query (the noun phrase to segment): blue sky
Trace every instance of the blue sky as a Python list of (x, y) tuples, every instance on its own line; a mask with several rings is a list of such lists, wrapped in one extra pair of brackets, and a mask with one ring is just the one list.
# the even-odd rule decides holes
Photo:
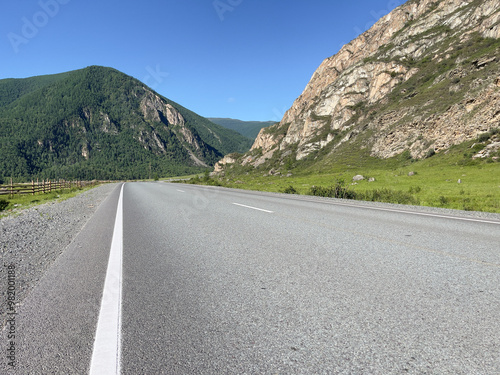
[(228, 117), (246, 120), (279, 120), (303, 90), (314, 72), (324, 59), (335, 54), (340, 48), (371, 26), (376, 20), (404, 2), (404, 0), (141, 0), (2, 0), (0, 7), (0, 78), (21, 78), (80, 69), (92, 64), (113, 67), (144, 82), (164, 96), (205, 117)]

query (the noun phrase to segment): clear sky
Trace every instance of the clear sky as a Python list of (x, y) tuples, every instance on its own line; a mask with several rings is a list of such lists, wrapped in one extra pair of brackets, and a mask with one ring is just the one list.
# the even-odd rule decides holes
[(303, 90), (314, 72), (324, 59), (333, 55), (343, 46), (371, 26), (382, 16), (406, 1), (399, 0), (116, 0), (2, 0), (0, 4), (0, 78), (19, 78), (70, 71), (93, 65), (113, 67), (144, 82), (164, 96), (205, 117), (229, 117), (244, 120), (279, 120)]

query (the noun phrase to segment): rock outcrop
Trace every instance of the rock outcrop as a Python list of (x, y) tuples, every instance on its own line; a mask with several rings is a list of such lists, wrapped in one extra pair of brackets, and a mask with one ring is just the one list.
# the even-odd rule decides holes
[(215, 173), (219, 173), (223, 171), (225, 166), (228, 164), (234, 164), (237, 160), (234, 156), (230, 154), (231, 155), (227, 155), (222, 159), (216, 163), (214, 167), (214, 171)]
[[(186, 149), (191, 159), (196, 166), (208, 167), (207, 163), (201, 160), (202, 156), (194, 154), (201, 149), (200, 145), (203, 141), (190, 130), (186, 125), (186, 121), (180, 112), (170, 104), (166, 102), (159, 96), (145, 87), (141, 90), (138, 89), (136, 93), (140, 93), (143, 89), (140, 109), (145, 119), (157, 123), (163, 124), (167, 131), (175, 134), (181, 143), (187, 145)], [(151, 129), (150, 133), (143, 131), (138, 140), (143, 143), (146, 148), (151, 147), (151, 142), (162, 154), (167, 152), (165, 145), (155, 129)]]
[(302, 93), (285, 114), (280, 123), (261, 131), (250, 152), (240, 159), (243, 164), (261, 165), (277, 152), (283, 154), (291, 149), (296, 160), (300, 160), (325, 147), (331, 147), (331, 154), (340, 146), (352, 145), (368, 149), (373, 157), (388, 158), (409, 150), (413, 158), (423, 158), (431, 152), (438, 153), (456, 144), (472, 139), (479, 134), (500, 126), (500, 71), (499, 66), (500, 0), (410, 0), (381, 19), (369, 30), (341, 48), (337, 54), (323, 61)]

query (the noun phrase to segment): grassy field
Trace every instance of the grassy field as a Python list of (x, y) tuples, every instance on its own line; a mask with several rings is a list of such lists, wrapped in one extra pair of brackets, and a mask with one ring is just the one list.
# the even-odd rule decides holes
[[(469, 142), (452, 148), (449, 152), (435, 155), (423, 160), (410, 160), (403, 156), (387, 160), (376, 159), (365, 156), (354, 158), (343, 158), (343, 162), (328, 159), (320, 164), (305, 164), (301, 167), (292, 169), (291, 176), (287, 177), (289, 171), (281, 171), (281, 175), (269, 175), (265, 169), (248, 170), (233, 172), (229, 169), (224, 177), (198, 177), (191, 179), (191, 183), (211, 184), (244, 189), (275, 192), (320, 195), (329, 189), (318, 191), (317, 187), (328, 188), (337, 186), (349, 192), (348, 196), (360, 200), (376, 201), (457, 209), (461, 210), (500, 213), (500, 163), (498, 159), (474, 160), (471, 157), (474, 151), (474, 142)], [(353, 176), (364, 175), (364, 180), (353, 182)]]
[[(336, 185), (338, 181), (344, 181), (344, 186), (358, 195), (361, 200), (370, 200), (410, 204), (468, 210), (500, 213), (500, 164), (489, 164), (480, 168), (468, 166), (443, 168), (427, 168), (417, 165), (396, 170), (353, 170), (343, 173), (327, 173), (319, 175), (294, 175), (290, 177), (264, 176), (239, 176), (238, 180), (218, 180), (222, 186), (255, 190), (278, 192), (289, 192), (294, 190), (299, 194), (308, 194), (313, 186), (329, 187)], [(353, 183), (352, 178), (358, 174), (363, 175), (366, 179)], [(374, 182), (369, 182), (369, 178), (375, 178)], [(410, 172), (416, 173), (412, 176), (408, 176)]]
[(68, 199), (100, 185), (96, 185), (94, 186), (89, 186), (82, 188), (73, 187), (75, 188), (54, 191), (50, 193), (33, 195), (29, 194), (16, 194), (11, 198), (8, 196), (4, 196), (0, 197), (0, 201), (5, 201), (4, 206), (4, 210), (0, 210), (0, 218), (15, 214), (24, 209), (28, 208), (51, 201)]
[(203, 174), (190, 174), (192, 175), (187, 175), (174, 177), (162, 178), (159, 180), (163, 181), (172, 182), (170, 181), (184, 180), (188, 180), (196, 178), (200, 176), (203, 176)]

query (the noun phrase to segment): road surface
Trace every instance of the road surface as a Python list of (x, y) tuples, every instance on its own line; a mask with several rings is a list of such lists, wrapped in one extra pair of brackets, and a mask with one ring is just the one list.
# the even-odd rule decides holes
[[(15, 313), (15, 369), (8, 372), (23, 374), (111, 374), (108, 369), (124, 374), (500, 374), (500, 220), (453, 216), (430, 211), (299, 196), (290, 196), (179, 184), (153, 183), (128, 183), (117, 187)], [(8, 351), (9, 340), (4, 339), (4, 353)]]

